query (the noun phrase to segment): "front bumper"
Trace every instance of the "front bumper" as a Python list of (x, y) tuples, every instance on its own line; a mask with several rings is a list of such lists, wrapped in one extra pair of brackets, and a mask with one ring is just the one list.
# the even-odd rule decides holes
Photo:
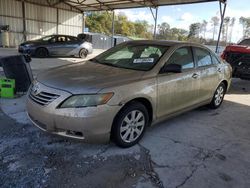
[(31, 48), (30, 48), (23, 46), (19, 46), (18, 48), (18, 52), (24, 54), (34, 55), (34, 50)]
[(107, 143), (110, 138), (111, 127), (115, 116), (117, 114), (121, 107), (117, 106), (102, 105), (95, 107), (77, 108), (73, 108), (61, 109), (57, 108), (58, 105), (71, 95), (70, 93), (63, 91), (55, 89), (49, 88), (41, 84), (40, 85), (40, 90), (47, 92), (55, 93), (60, 96), (48, 105), (43, 106), (37, 103), (28, 96), (27, 97), (27, 109), (28, 115), (32, 123), (44, 131), (63, 136), (80, 139), (90, 143)]

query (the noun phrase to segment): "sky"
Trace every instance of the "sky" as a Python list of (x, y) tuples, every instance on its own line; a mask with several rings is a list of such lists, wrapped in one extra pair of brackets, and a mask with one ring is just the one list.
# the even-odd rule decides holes
[[(167, 22), (171, 27), (175, 27), (184, 29), (188, 30), (190, 24), (197, 22), (201, 22), (205, 20), (209, 22), (207, 28), (208, 31), (206, 35), (207, 38), (212, 38), (212, 34), (213, 28), (211, 24), (211, 17), (215, 16), (219, 16), (219, 2), (210, 2), (208, 3), (204, 3), (190, 4), (170, 6), (163, 6), (159, 7), (158, 12), (158, 24), (163, 22)], [(246, 17), (250, 17), (250, 0), (228, 0), (226, 12), (226, 16), (232, 17), (236, 17), (236, 22), (232, 32), (232, 42), (238, 42), (243, 36), (242, 25), (240, 25), (239, 20), (240, 16)], [(150, 24), (154, 24), (154, 20), (151, 13), (149, 8), (137, 8), (139, 9), (134, 9), (116, 10), (117, 13), (121, 12), (127, 16), (129, 20), (133, 21), (140, 20), (147, 20)]]

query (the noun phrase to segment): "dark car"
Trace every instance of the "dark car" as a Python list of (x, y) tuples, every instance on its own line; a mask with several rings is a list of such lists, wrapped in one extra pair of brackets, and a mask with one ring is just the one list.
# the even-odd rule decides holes
[(244, 39), (239, 43), (235, 45), (230, 45), (226, 47), (221, 57), (227, 61), (229, 63), (230, 63), (233, 69), (233, 77), (238, 77), (238, 78), (250, 80), (250, 39)]
[(33, 56), (39, 57), (58, 56), (75, 56), (79, 57), (84, 58), (93, 51), (92, 44), (81, 39), (77, 37), (65, 35), (50, 35), (41, 38), (37, 40), (28, 41), (21, 44), (20, 45), (18, 51), (21, 53), (29, 54)]

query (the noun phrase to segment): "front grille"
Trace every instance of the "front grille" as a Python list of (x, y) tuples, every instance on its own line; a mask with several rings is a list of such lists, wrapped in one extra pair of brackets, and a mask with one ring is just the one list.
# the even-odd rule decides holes
[(51, 93), (45, 92), (43, 92), (43, 91), (37, 94), (35, 94), (31, 89), (31, 92), (29, 94), (29, 98), (35, 102), (43, 106), (47, 105), (59, 97), (59, 95)]

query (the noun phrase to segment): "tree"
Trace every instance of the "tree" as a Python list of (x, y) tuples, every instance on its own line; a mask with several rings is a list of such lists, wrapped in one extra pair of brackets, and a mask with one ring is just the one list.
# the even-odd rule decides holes
[[(126, 15), (119, 13), (121, 14), (115, 15), (115, 32), (116, 34), (120, 34), (126, 36), (136, 37), (141, 38), (146, 38), (150, 39), (152, 38), (152, 34), (150, 31), (151, 26), (149, 25), (147, 21), (137, 21), (135, 22), (129, 21)], [(94, 32), (103, 33), (109, 35), (111, 35), (112, 31), (112, 12), (108, 12), (104, 11), (106, 12), (93, 12), (88, 14), (86, 18), (86, 27), (88, 27), (90, 32)]]
[(203, 36), (204, 40), (206, 36), (207, 26), (208, 22), (206, 20), (202, 20), (204, 21), (200, 24), (200, 31), (201, 29), (200, 33), (204, 35)]
[(233, 19), (232, 17), (229, 25), (230, 29), (229, 36), (229, 41), (231, 44), (232, 40), (232, 36), (233, 30), (235, 23), (236, 20), (234, 16)]
[(239, 22), (240, 20), (240, 24), (242, 24), (243, 28), (243, 38), (246, 38), (250, 36), (250, 18), (242, 17), (240, 17)]
[(211, 20), (213, 28), (213, 40), (215, 40), (215, 35), (217, 32), (217, 28), (219, 25), (219, 18), (216, 16), (215, 16), (211, 18)]
[(194, 23), (190, 25), (189, 28), (189, 33), (188, 37), (189, 39), (192, 38), (199, 38), (200, 31), (201, 25), (200, 23)]
[(228, 38), (228, 30), (230, 21), (230, 17), (225, 17), (223, 22), (222, 31), (222, 40), (226, 42), (227, 44)]
[(158, 30), (159, 36), (157, 37), (162, 38), (166, 38), (170, 31), (170, 25), (168, 23), (164, 22), (158, 25)]

